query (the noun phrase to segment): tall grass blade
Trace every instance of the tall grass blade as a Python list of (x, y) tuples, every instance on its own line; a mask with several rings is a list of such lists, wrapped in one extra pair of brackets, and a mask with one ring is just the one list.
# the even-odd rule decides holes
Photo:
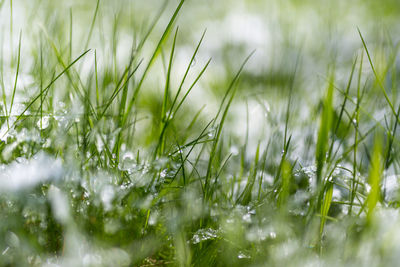
[(330, 82), (328, 86), (326, 96), (324, 102), (322, 114), (320, 118), (320, 125), (318, 133), (316, 148), (316, 159), (317, 171), (316, 169), (317, 186), (320, 186), (323, 181), (322, 180), (323, 168), (326, 161), (328, 146), (329, 139), (329, 135), (332, 124), (333, 100), (333, 74), (330, 79)]
[(15, 78), (12, 95), (11, 100), (9, 113), (10, 115), (12, 114), (12, 110), (14, 102), (15, 95), (17, 87), (17, 84), (20, 67), (20, 62), (21, 46), (21, 42), (22, 32), (20, 32), (19, 39), (18, 51), (17, 62), (17, 67), (16, 71)]
[(370, 187), (370, 191), (366, 202), (367, 206), (367, 222), (370, 224), (372, 221), (375, 209), (378, 202), (380, 201), (381, 197), (380, 183), (382, 178), (383, 173), (383, 169), (382, 154), (381, 155), (382, 147), (381, 140), (378, 134), (375, 139), (375, 142), (373, 150), (372, 158), (370, 164), (369, 178), (368, 181)]
[(135, 101), (139, 93), (145, 78), (146, 78), (148, 72), (159, 53), (163, 44), (167, 38), (169, 34), (173, 24), (177, 18), (178, 14), (182, 7), (185, 1), (186, 0), (181, 0), (174, 12), (165, 29), (149, 61), (145, 69), (143, 74), (138, 83), (130, 100), (125, 114), (123, 120), (123, 125), (129, 115)]

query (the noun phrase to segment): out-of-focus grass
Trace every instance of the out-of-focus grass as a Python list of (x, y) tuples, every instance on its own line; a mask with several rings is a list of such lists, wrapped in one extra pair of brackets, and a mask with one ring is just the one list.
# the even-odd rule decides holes
[[(0, 125), (0, 265), (67, 266), (227, 266), (380, 265), (394, 266), (398, 263), (399, 147), (397, 130), (400, 110), (397, 89), (398, 42), (395, 38), (398, 29), (391, 23), (400, 15), (395, 1), (382, 1), (385, 5), (375, 6), (375, 2), (309, 1), (227, 1), (148, 1), (1, 1), (0, 6), (0, 85), (2, 90)], [(379, 19), (381, 24), (370, 25)]]

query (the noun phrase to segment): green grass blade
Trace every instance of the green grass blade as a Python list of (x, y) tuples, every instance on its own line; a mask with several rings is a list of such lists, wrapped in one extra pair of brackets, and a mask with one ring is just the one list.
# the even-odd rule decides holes
[(160, 51), (163, 44), (167, 38), (169, 34), (173, 24), (175, 21), (185, 1), (186, 0), (181, 0), (174, 12), (165, 29), (147, 65), (141, 78), (138, 83), (130, 100), (125, 114), (123, 120), (123, 124), (127, 119), (134, 104), (149, 70), (157, 57)]
[(375, 142), (371, 162), (368, 182), (370, 186), (370, 191), (368, 195), (367, 202), (367, 222), (371, 224), (376, 205), (381, 200), (380, 193), (381, 195), (380, 188), (380, 183), (382, 178), (383, 172), (383, 165), (381, 152), (382, 148), (381, 140), (379, 136), (380, 135), (376, 135)]
[(288, 199), (290, 192), (290, 188), (292, 176), (292, 168), (290, 164), (287, 160), (285, 160), (282, 165), (282, 183), (280, 191), (278, 198), (278, 206), (281, 210), (282, 212), (286, 212), (286, 208)]
[(316, 173), (317, 181), (317, 187), (322, 183), (322, 173), (323, 169), (326, 159), (326, 155), (328, 147), (329, 138), (329, 134), (331, 127), (332, 123), (333, 101), (333, 74), (331, 78), (331, 82), (329, 84), (324, 102), (323, 111), (320, 120), (320, 125), (318, 133), (318, 137), (316, 147), (316, 161), (317, 169)]
[[(212, 166), (217, 150), (219, 144), (219, 140), (221, 136), (223, 126), (230, 106), (232, 102), (236, 92), (234, 85), (235, 85), (244, 67), (250, 58), (254, 53), (253, 51), (244, 61), (234, 77), (231, 82), (223, 98), (218, 111), (216, 118), (217, 119), (219, 115), (222, 110), (226, 98), (230, 95), (229, 99), (225, 107), (217, 129), (211, 150), (208, 162), (207, 171), (205, 178), (204, 187), (205, 191), (205, 195), (204, 199), (207, 200), (211, 196), (212, 192), (209, 192), (209, 183), (211, 178), (212, 172)], [(213, 126), (216, 120), (215, 119), (212, 126)]]
[(20, 63), (21, 45), (21, 40), (22, 32), (20, 32), (19, 39), (18, 51), (17, 62), (17, 66), (15, 78), (13, 89), (10, 106), (9, 114), (11, 115), (12, 113), (12, 109), (14, 102), (15, 95), (17, 86), (18, 78), (20, 67)]
[[(187, 67), (184, 75), (182, 79), (179, 87), (176, 94), (174, 99), (171, 105), (171, 109), (170, 115), (168, 119), (169, 120), (172, 115), (172, 111), (175, 106), (175, 102), (176, 103), (182, 89), (184, 83), (189, 72), (189, 71), (192, 66), (197, 54), (201, 44), (204, 38), (206, 31), (204, 31), (197, 45), (189, 63)], [(173, 112), (176, 113), (178, 109), (178, 108)], [(200, 74), (198, 77), (198, 79), (200, 75), (201, 76)], [(206, 69), (204, 68), (203, 68), (204, 70)], [(208, 65), (207, 63), (206, 66)]]
[(391, 110), (396, 119), (396, 120), (400, 122), (400, 119), (391, 101), (390, 100), (385, 88), (383, 85), (381, 80), (379, 76), (378, 76), (371, 58), (370, 54), (360, 30), (358, 29), (357, 29), (362, 42), (368, 58), (371, 68), (374, 74), (376, 80), (383, 94), (385, 99)]
[(176, 41), (179, 28), (177, 26), (173, 40), (168, 66), (166, 80), (164, 88), (164, 95), (163, 99), (161, 112), (160, 117), (160, 131), (159, 140), (157, 145), (156, 154), (162, 155), (164, 151), (165, 143), (165, 135), (164, 135), (167, 124), (168, 126), (168, 122), (167, 120), (171, 115), (167, 113), (167, 108), (169, 99), (170, 91), (170, 83), (172, 66), (174, 55), (176, 45)]
[(93, 17), (89, 31), (88, 36), (85, 43), (84, 50), (87, 50), (89, 45), (89, 43), (91, 39), (93, 31), (97, 16), (99, 8), (100, 0), (97, 0), (97, 1)]
[(321, 212), (320, 228), (320, 232), (319, 230), (320, 236), (320, 240), (321, 240), (324, 228), (326, 221), (326, 219), (328, 215), (332, 201), (333, 191), (333, 184), (330, 182), (329, 181), (326, 187), (325, 194), (325, 195), (321, 209), (320, 214)]

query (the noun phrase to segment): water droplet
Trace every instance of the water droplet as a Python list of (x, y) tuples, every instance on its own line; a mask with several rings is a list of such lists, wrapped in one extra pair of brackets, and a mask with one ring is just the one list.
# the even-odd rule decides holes
[(243, 221), (248, 222), (246, 223), (251, 223), (251, 215), (247, 213), (248, 214), (243, 215), (242, 217)]
[(193, 235), (192, 240), (191, 240), (193, 244), (197, 244), (203, 241), (208, 240), (214, 239), (218, 237), (218, 231), (211, 228), (206, 228), (208, 229), (200, 229)]
[(264, 115), (267, 119), (269, 112), (270, 114), (270, 107), (268, 103), (269, 102), (264, 101), (264, 104), (263, 104), (265, 112), (264, 111)]
[(133, 160), (134, 158), (134, 156), (132, 152), (126, 152), (123, 156), (123, 160)]
[(214, 137), (216, 131), (216, 127), (212, 127), (209, 131), (208, 133), (208, 137), (212, 138), (213, 137)]
[(276, 238), (276, 233), (272, 231), (269, 233), (269, 238), (274, 239)]
[(157, 222), (158, 217), (158, 213), (157, 212), (154, 212), (150, 213), (150, 215), (148, 223), (150, 225), (155, 225)]
[(239, 150), (237, 146), (231, 146), (230, 149), (230, 153), (234, 156), (238, 155), (239, 154)]
[(166, 119), (169, 119), (167, 118), (172, 119), (174, 117), (175, 113), (170, 111), (167, 111), (166, 115)]
[(244, 252), (240, 251), (238, 254), (238, 258), (241, 259), (250, 259), (251, 257), (250, 256), (245, 254)]
[(370, 193), (371, 189), (371, 186), (369, 184), (365, 184), (365, 188), (367, 193)]
[(49, 116), (43, 116), (37, 123), (37, 127), (40, 129), (46, 129), (49, 125)]
[(195, 66), (197, 62), (196, 57), (194, 57), (192, 63), (191, 62), (191, 67), (194, 67)]

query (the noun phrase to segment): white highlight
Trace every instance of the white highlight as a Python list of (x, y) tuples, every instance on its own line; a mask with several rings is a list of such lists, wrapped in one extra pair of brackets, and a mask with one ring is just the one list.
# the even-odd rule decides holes
[(43, 153), (41, 153), (30, 159), (19, 158), (21, 159), (15, 161), (9, 165), (0, 165), (0, 191), (16, 191), (28, 189), (34, 187), (40, 183), (61, 177), (63, 168), (60, 159), (55, 159)]

